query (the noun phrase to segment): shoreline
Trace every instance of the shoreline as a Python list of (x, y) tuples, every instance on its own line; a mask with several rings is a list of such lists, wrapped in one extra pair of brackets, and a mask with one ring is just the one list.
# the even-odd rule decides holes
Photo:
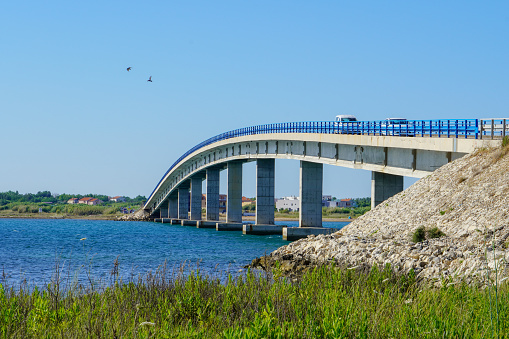
[[(65, 215), (57, 214), (45, 215), (41, 215), (38, 213), (31, 214), (25, 213), (20, 215), (12, 214), (6, 215), (0, 214), (0, 219), (69, 219), (92, 220), (109, 220), (116, 221), (120, 219), (117, 219), (127, 214), (119, 215), (114, 215), (110, 216), (104, 215), (90, 215), (86, 216), (74, 215)], [(356, 218), (349, 219), (347, 218), (322, 218), (322, 222), (350, 222), (356, 219)], [(298, 221), (300, 218), (282, 217), (276, 217), (274, 221)], [(243, 221), (255, 221), (255, 216), (246, 216), (248, 217), (243, 217)], [(220, 218), (220, 222), (225, 221), (225, 218)]]

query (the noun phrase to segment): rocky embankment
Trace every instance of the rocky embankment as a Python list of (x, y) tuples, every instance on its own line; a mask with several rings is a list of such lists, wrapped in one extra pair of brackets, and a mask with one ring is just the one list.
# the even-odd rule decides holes
[[(254, 259), (252, 267), (265, 267), (277, 260), (284, 271), (297, 274), (313, 266), (332, 262), (349, 268), (391, 265), (394, 270), (404, 274), (413, 269), (419, 279), (451, 282), (461, 279), (468, 281), (484, 280), (488, 274), (494, 280), (496, 270), (499, 281), (505, 281), (509, 274), (509, 147), (495, 149), (482, 149), (446, 165), (420, 180), (406, 190), (394, 196), (363, 216), (357, 219), (340, 231), (331, 235), (312, 236), (279, 248), (265, 258)], [(446, 235), (438, 238), (432, 238), (419, 242), (412, 242), (413, 235), (420, 226), (429, 230), (436, 227)]]
[(141, 209), (131, 214), (126, 214), (118, 218), (117, 220), (122, 221), (145, 221), (149, 220), (149, 213), (146, 211), (142, 209)]

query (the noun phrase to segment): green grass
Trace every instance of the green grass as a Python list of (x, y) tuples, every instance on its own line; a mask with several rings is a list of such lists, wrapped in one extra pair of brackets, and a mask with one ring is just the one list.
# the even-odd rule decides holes
[(388, 267), (383, 270), (374, 269), (369, 272), (359, 272), (331, 267), (322, 267), (309, 272), (298, 281), (291, 282), (282, 277), (277, 268), (269, 274), (248, 273), (238, 278), (229, 277), (225, 280), (193, 274), (185, 276), (168, 274), (164, 268), (135, 281), (122, 284), (114, 272), (112, 278), (118, 282), (100, 290), (76, 286), (68, 292), (61, 291), (59, 284), (49, 285), (42, 290), (29, 291), (23, 287), (15, 289), (0, 287), (0, 333), (2, 337), (27, 338), (53, 338), (114, 337), (143, 338), (151, 337), (166, 338), (410, 338), (487, 338), (500, 334), (501, 339), (509, 334), (509, 293), (505, 285), (498, 289), (498, 322), (492, 325), (490, 316), (491, 308), (487, 290), (464, 284), (451, 285), (441, 288), (432, 288), (416, 284), (414, 275), (396, 277)]

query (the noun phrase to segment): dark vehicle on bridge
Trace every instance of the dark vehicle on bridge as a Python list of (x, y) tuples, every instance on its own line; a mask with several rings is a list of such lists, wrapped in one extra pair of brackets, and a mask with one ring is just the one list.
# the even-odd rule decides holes
[(381, 135), (404, 136), (411, 136), (411, 137), (415, 136), (414, 126), (410, 124), (409, 120), (402, 118), (388, 118), (383, 122), (382, 122), (380, 127)]

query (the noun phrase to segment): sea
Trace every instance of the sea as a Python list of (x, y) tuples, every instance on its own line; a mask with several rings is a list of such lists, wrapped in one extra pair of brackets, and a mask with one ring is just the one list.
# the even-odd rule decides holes
[[(30, 287), (43, 287), (50, 283), (64, 280), (68, 283), (86, 285), (91, 283), (105, 285), (111, 284), (115, 277), (125, 282), (153, 273), (164, 266), (167, 272), (173, 274), (198, 271), (202, 274), (217, 277), (241, 274), (243, 267), (257, 257), (263, 256), (288, 243), (279, 235), (260, 236), (252, 235), (244, 235), (238, 231), (227, 231), (219, 232), (214, 229), (198, 229), (193, 227), (149, 222), (71, 219), (0, 219), (0, 283), (15, 288), (23, 285)], [(323, 227), (342, 228), (349, 222), (323, 222)], [(283, 221), (275, 223), (294, 227), (299, 226), (297, 221)]]

